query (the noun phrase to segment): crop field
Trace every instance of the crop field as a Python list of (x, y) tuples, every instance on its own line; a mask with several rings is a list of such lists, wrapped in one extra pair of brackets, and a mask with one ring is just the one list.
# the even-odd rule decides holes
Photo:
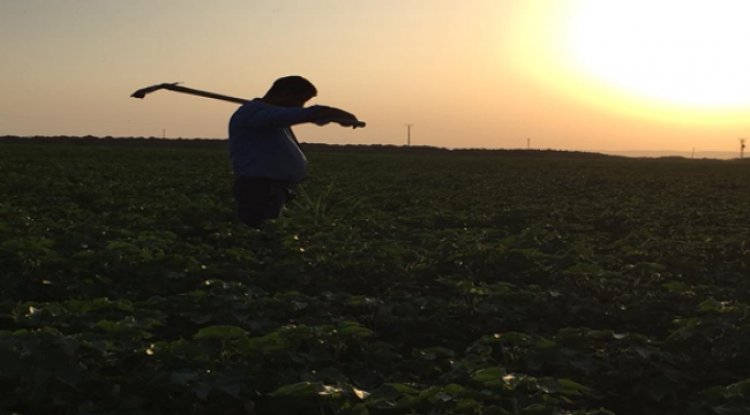
[(541, 152), (524, 155), (416, 154), (381, 151), (308, 151), (311, 176), (282, 218), (257, 231), (236, 221), (226, 149), (179, 145), (11, 142), (0, 143), (0, 414), (290, 414), (663, 415), (750, 415), (750, 163), (739, 160), (627, 159)]

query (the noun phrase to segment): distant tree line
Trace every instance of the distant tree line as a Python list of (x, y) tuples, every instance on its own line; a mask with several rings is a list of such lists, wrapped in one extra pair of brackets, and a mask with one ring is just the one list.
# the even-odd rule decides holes
[[(520, 157), (585, 158), (603, 159), (610, 158), (624, 158), (622, 157), (590, 152), (544, 149), (484, 149), (480, 148), (460, 149), (452, 149), (428, 146), (411, 146), (376, 144), (364, 144), (360, 145), (346, 144), (300, 143), (303, 151), (318, 152), (420, 154), (428, 155), (433, 154), (447, 155)], [(98, 137), (90, 135), (82, 136), (30, 136), (26, 137), (7, 135), (0, 137), (0, 142), (7, 143), (61, 143), (74, 145), (91, 144), (133, 147), (144, 146), (195, 148), (226, 148), (226, 139), (194, 138), (173, 138), (167, 139), (155, 137), (114, 137), (110, 136)]]

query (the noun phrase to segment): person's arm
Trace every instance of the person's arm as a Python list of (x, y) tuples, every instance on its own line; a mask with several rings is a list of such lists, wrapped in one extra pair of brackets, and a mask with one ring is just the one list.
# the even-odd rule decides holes
[(319, 105), (307, 107), (287, 107), (275, 106), (266, 104), (263, 108), (258, 110), (247, 113), (242, 117), (242, 123), (255, 126), (286, 127), (309, 122), (319, 125), (323, 125), (333, 122), (337, 123), (343, 126), (360, 127), (364, 127), (364, 123), (360, 121), (352, 114), (337, 108)]

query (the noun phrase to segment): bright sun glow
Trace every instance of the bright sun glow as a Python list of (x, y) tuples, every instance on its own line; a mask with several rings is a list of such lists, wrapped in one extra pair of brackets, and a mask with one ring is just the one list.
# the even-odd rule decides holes
[(619, 1), (581, 0), (567, 21), (566, 44), (576, 70), (596, 79), (598, 84), (615, 89), (621, 94), (644, 99), (656, 104), (708, 110), (729, 110), (750, 107), (750, 54), (747, 49), (750, 38), (750, 0), (637, 0)]

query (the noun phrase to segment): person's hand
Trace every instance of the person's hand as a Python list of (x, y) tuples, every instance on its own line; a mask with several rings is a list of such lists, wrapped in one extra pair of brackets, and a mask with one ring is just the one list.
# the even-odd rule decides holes
[(333, 122), (345, 127), (360, 128), (365, 126), (365, 123), (357, 119), (357, 117), (353, 114), (335, 107), (321, 106), (315, 106), (316, 113), (312, 122), (320, 126)]
[(355, 118), (343, 117), (332, 117), (313, 121), (317, 125), (322, 126), (327, 124), (333, 122), (345, 127), (360, 128), (365, 127), (366, 123)]
[(342, 126), (347, 127), (351, 127), (355, 129), (358, 128), (362, 128), (366, 126), (366, 123), (355, 118), (354, 119), (350, 119), (346, 118), (348, 119), (333, 120), (335, 122)]

